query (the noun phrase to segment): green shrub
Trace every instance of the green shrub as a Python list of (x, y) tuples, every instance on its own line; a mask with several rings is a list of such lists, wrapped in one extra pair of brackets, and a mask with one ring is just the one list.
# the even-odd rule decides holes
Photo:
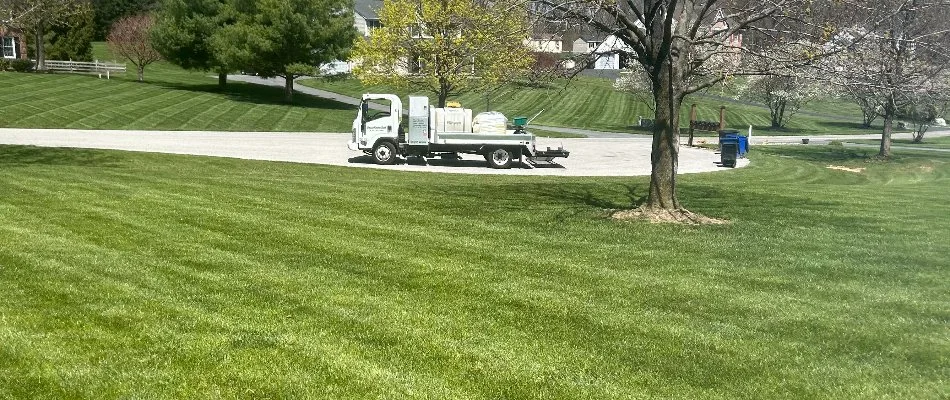
[(10, 61), (10, 66), (14, 71), (19, 72), (29, 72), (33, 70), (34, 66), (33, 62), (31, 60), (21, 59), (14, 60)]
[(0, 58), (0, 71), (4, 71), (10, 68), (10, 64), (8, 60)]
[(839, 141), (835, 140), (828, 142), (829, 147), (830, 146), (841, 147), (843, 146), (843, 143)]

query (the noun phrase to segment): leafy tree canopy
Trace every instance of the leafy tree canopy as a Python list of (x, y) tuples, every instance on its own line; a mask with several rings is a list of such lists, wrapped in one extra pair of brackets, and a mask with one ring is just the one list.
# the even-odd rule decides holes
[(152, 45), (168, 61), (187, 69), (202, 70), (216, 70), (219, 74), (219, 83), (223, 86), (226, 81), (226, 74), (229, 70), (211, 46), (211, 40), (224, 26), (235, 22), (236, 18), (232, 8), (223, 0), (163, 0), (160, 6), (155, 27), (151, 31)]
[(67, 19), (66, 23), (50, 27), (47, 32), (46, 37), (47, 46), (46, 51), (47, 58), (57, 60), (88, 61), (93, 60), (91, 43), (94, 35), (94, 12), (72, 15)]
[(374, 29), (369, 39), (358, 41), (353, 58), (359, 63), (354, 73), (366, 84), (389, 84), (412, 87), (430, 91), (437, 95), (439, 106), (443, 106), (448, 96), (455, 95), (481, 85), (489, 85), (514, 78), (528, 70), (534, 60), (524, 41), (529, 36), (529, 19), (523, 2), (506, 3), (482, 0), (386, 0), (380, 14), (381, 28)]
[(282, 77), (286, 79), (285, 100), (292, 101), (293, 79), (301, 75), (315, 74), (319, 65), (347, 57), (357, 34), (353, 25), (352, 2), (347, 0), (240, 0), (233, 4), (236, 22), (222, 28), (212, 39), (212, 46), (219, 59), (226, 64), (251, 70), (263, 77)]

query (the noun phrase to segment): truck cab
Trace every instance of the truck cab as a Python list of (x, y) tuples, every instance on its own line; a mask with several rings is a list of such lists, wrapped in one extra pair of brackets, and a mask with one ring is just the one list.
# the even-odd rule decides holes
[(376, 162), (382, 164), (391, 164), (396, 163), (402, 113), (402, 103), (398, 96), (389, 94), (363, 94), (357, 115), (352, 124), (352, 132), (351, 139), (347, 145), (350, 150), (362, 150), (368, 154), (371, 154)]

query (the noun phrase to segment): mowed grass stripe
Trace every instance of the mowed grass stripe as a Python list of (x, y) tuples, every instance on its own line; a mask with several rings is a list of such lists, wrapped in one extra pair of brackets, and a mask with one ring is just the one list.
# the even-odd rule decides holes
[[(0, 255), (23, 272), (0, 271), (0, 288), (12, 304), (4, 312), (18, 337), (42, 341), (26, 350), (23, 340), (3, 341), (2, 388), (26, 398), (56, 387), (69, 393), (177, 394), (181, 397), (247, 393), (307, 397), (585, 398), (664, 397), (689, 398), (925, 397), (939, 389), (939, 360), (926, 354), (949, 349), (941, 335), (947, 301), (943, 268), (930, 252), (905, 258), (912, 243), (899, 240), (926, 231), (925, 225), (896, 226), (902, 215), (947, 223), (947, 205), (906, 209), (903, 202), (944, 197), (945, 164), (921, 182), (916, 174), (932, 161), (916, 157), (868, 169), (873, 180), (905, 182), (891, 187), (823, 168), (828, 162), (866, 166), (863, 158), (819, 157), (823, 148), (799, 149), (759, 149), (753, 168), (681, 178), (682, 199), (695, 210), (735, 219), (732, 226), (694, 228), (614, 223), (601, 217), (603, 204), (622, 206), (635, 179), (584, 179), (448, 176), (116, 152), (38, 150), (12, 168), (0, 168), (0, 186), (41, 189), (5, 199), (33, 218), (15, 220), (36, 234), (19, 232)], [(894, 207), (881, 218), (880, 201), (899, 192), (907, 198)], [(797, 184), (792, 170), (818, 175), (811, 183)], [(121, 254), (95, 258), (97, 245)], [(42, 257), (6, 257), (6, 249)], [(512, 220), (532, 229), (512, 233)], [(22, 371), (43, 371), (26, 381)]]
[[(632, 132), (630, 127), (637, 124), (637, 117), (652, 118), (653, 113), (649, 104), (652, 100), (647, 96), (636, 96), (614, 90), (612, 81), (600, 78), (581, 77), (569, 82), (563, 80), (550, 83), (550, 87), (538, 88), (511, 84), (490, 92), (492, 110), (502, 111), (507, 116), (532, 116), (540, 110), (546, 110), (533, 122), (539, 125), (570, 127), (623, 132)], [(695, 102), (698, 106), (698, 120), (719, 121), (719, 107), (726, 105), (728, 127), (743, 130), (752, 124), (759, 134), (795, 134), (870, 133), (879, 132), (879, 127), (869, 130), (859, 128), (861, 114), (845, 99), (823, 99), (819, 104), (823, 107), (805, 108), (813, 113), (803, 112), (793, 117), (785, 130), (771, 130), (769, 111), (765, 106), (733, 101), (729, 98), (718, 98), (715, 90), (708, 95), (701, 93), (688, 97), (681, 108), (681, 127), (688, 127), (690, 107)], [(301, 81), (302, 84), (359, 98), (362, 93), (397, 93), (407, 95), (406, 91), (380, 86), (363, 87), (357, 80), (327, 81), (314, 79)], [(486, 93), (467, 93), (457, 97), (462, 104), (477, 111), (483, 111), (486, 101)], [(431, 98), (432, 94), (420, 93)]]
[(241, 115), (237, 116), (233, 123), (237, 125), (244, 125), (252, 128), (251, 131), (259, 130), (257, 129), (261, 121), (269, 117), (265, 111), (263, 105), (249, 104), (247, 109), (243, 111)]
[(213, 121), (220, 116), (226, 113), (236, 105), (230, 104), (220, 104), (209, 98), (202, 103), (200, 108), (196, 110), (192, 110), (193, 113), (188, 120), (184, 121), (184, 125), (189, 126), (208, 127), (215, 126)]
[[(0, 126), (34, 128), (148, 129), (195, 130), (205, 129), (239, 131), (321, 131), (332, 132), (347, 131), (353, 115), (352, 107), (298, 94), (298, 106), (280, 104), (279, 89), (239, 83), (231, 84), (228, 90), (221, 92), (213, 85), (214, 80), (201, 73), (189, 73), (167, 66), (161, 66), (149, 75), (153, 80), (143, 83), (130, 81), (128, 76), (107, 80), (88, 75), (0, 73), (0, 84), (17, 89), (0, 93)], [(242, 113), (227, 116), (207, 121), (192, 117), (196, 114), (217, 107)], [(296, 109), (308, 116), (305, 118), (284, 119), (288, 113)], [(259, 118), (241, 119), (246, 111), (262, 113)], [(171, 79), (184, 79), (186, 83), (175, 83)], [(243, 107), (240, 103), (252, 103), (255, 107)]]
[(170, 105), (164, 109), (161, 118), (156, 118), (156, 121), (152, 129), (174, 129), (180, 126), (184, 123), (187, 124), (195, 118), (195, 116), (202, 114), (210, 104), (217, 103), (210, 95), (201, 95), (199, 96), (193, 96), (176, 104)]
[(161, 92), (152, 97), (147, 100), (150, 105), (148, 108), (138, 107), (133, 103), (122, 107), (121, 109), (133, 116), (136, 124), (140, 124), (148, 129), (152, 129), (158, 121), (166, 120), (170, 116), (166, 113), (166, 109), (178, 107), (179, 104), (184, 101), (190, 101), (194, 97), (192, 93), (183, 91), (172, 91), (170, 92)]
[(198, 121), (198, 129), (212, 130), (212, 127), (231, 126), (239, 115), (242, 115), (249, 105), (245, 103), (233, 102), (218, 105), (215, 109), (219, 111), (213, 117), (209, 117), (206, 121)]

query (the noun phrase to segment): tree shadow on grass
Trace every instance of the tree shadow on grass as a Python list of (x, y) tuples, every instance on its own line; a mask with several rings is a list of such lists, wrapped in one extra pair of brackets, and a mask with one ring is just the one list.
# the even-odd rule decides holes
[(269, 105), (294, 106), (307, 108), (337, 110), (355, 110), (356, 106), (314, 96), (299, 92), (295, 92), (293, 102), (289, 103), (285, 102), (283, 88), (242, 82), (229, 81), (226, 88), (222, 89), (216, 84), (194, 84), (164, 81), (153, 81), (147, 83), (171, 90), (179, 90), (223, 96), (233, 101)]
[(780, 147), (762, 146), (758, 146), (755, 150), (764, 153), (781, 157), (788, 157), (806, 161), (825, 163), (830, 162), (861, 161), (870, 160), (876, 152), (873, 148), (858, 148), (828, 145), (830, 146), (784, 146)]
[(38, 165), (63, 166), (106, 167), (118, 167), (122, 165), (124, 160), (111, 153), (99, 150), (72, 148), (59, 148), (11, 145), (0, 145), (0, 166), (8, 167), (13, 166)]
[(608, 191), (609, 188), (574, 185), (564, 185), (537, 187), (537, 195), (556, 201), (564, 206), (557, 214), (555, 218), (560, 221), (594, 209), (608, 214), (615, 210), (634, 209), (645, 203), (648, 197), (648, 184), (622, 184), (609, 186), (614, 189), (618, 186), (623, 190)]
[(832, 121), (821, 121), (816, 123), (818, 125), (833, 130), (839, 130), (843, 129), (848, 130), (858, 130), (860, 134), (871, 133), (879, 133), (884, 127), (872, 125), (871, 127), (864, 127), (861, 122)]

